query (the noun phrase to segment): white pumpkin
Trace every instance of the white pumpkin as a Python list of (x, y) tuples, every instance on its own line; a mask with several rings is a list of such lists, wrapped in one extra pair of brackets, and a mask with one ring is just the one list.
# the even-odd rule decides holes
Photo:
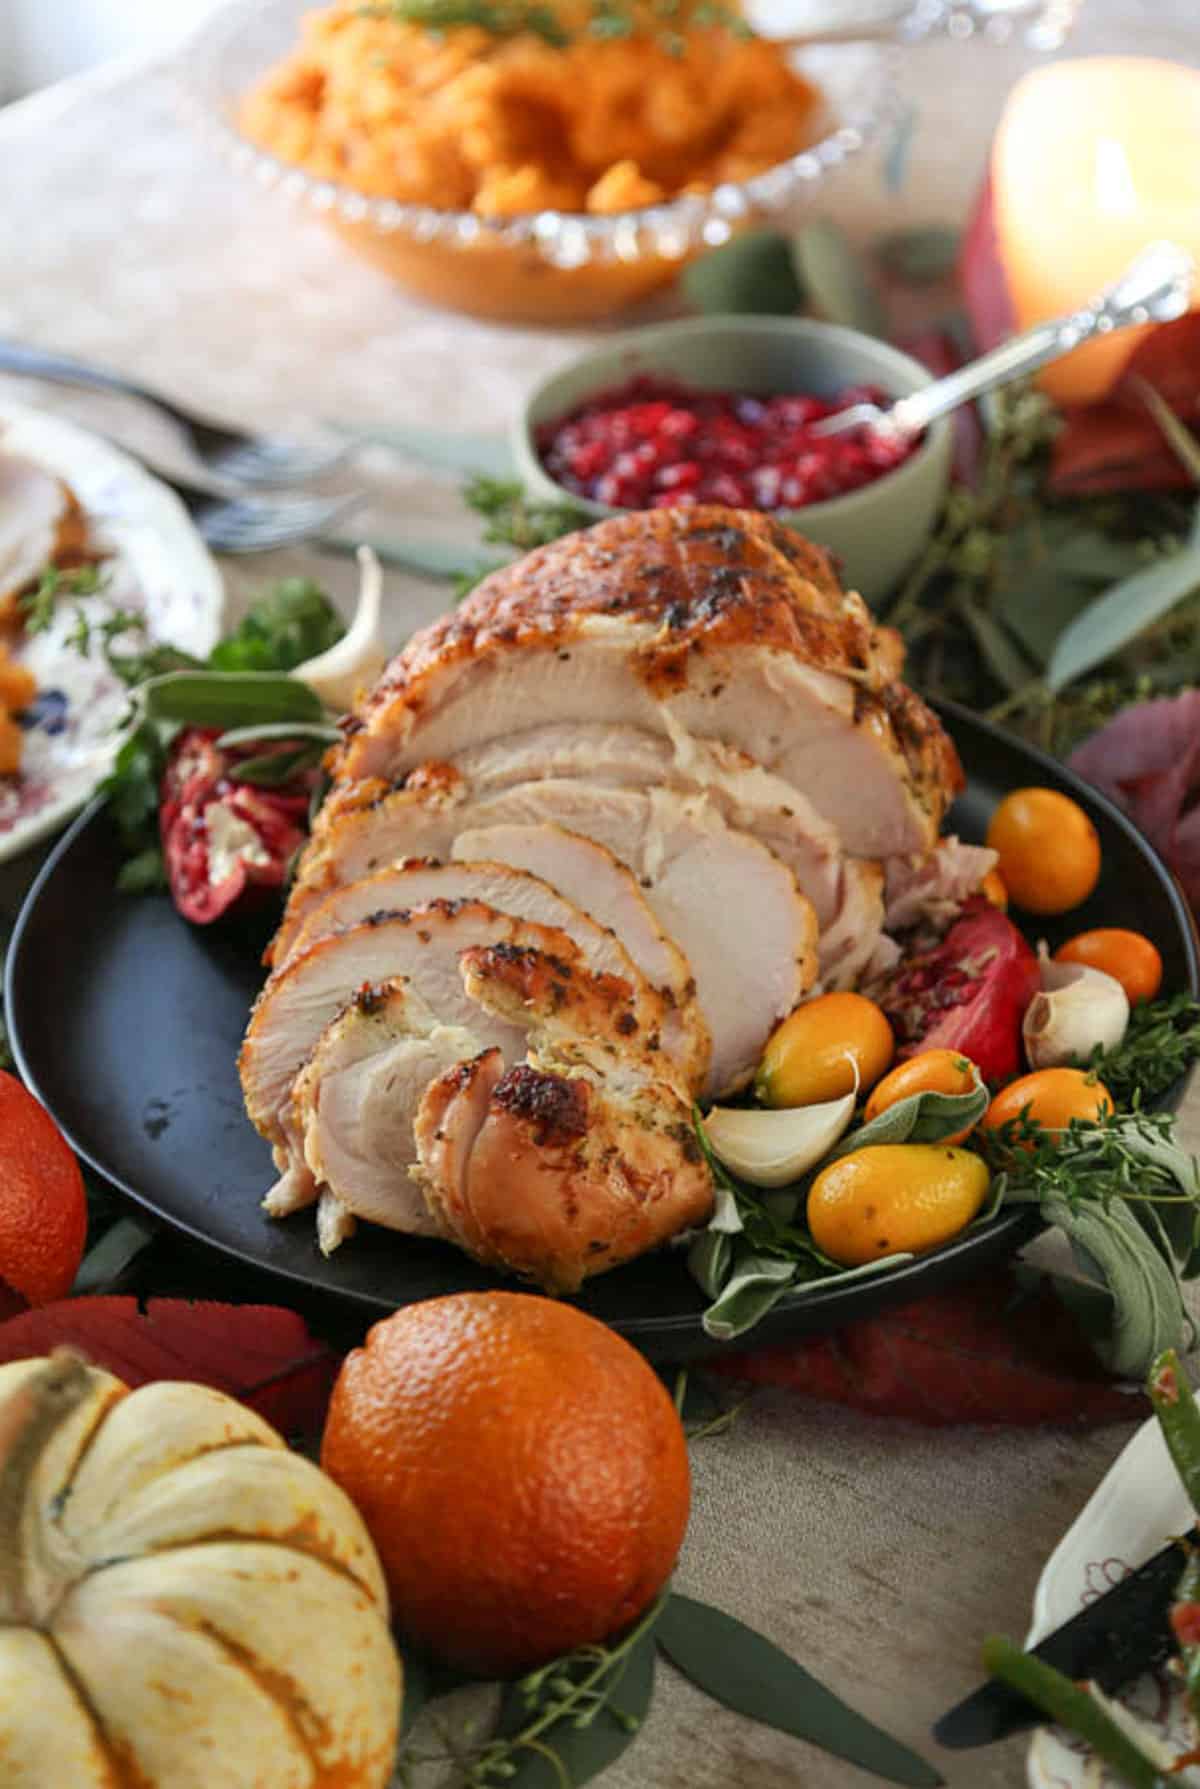
[(393, 1768), (400, 1708), (400, 1667), (388, 1626), (387, 1594), (374, 1547), (356, 1510), (341, 1490), (250, 1410), (219, 1392), (195, 1384), (164, 1382), (133, 1390), (68, 1353), (0, 1366), (0, 1786), (10, 1789), (338, 1789), (382, 1789)]

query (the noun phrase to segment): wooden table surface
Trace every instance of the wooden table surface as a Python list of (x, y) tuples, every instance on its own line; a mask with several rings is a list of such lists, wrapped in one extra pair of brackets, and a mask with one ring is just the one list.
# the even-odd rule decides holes
[[(405, 421), (501, 431), (525, 387), (575, 352), (587, 334), (492, 327), (417, 306), (348, 255), (320, 224), (233, 175), (186, 111), (176, 82), (179, 66), (134, 63), (63, 85), (0, 113), (0, 334), (54, 345), (134, 372), (202, 408), (266, 426), (312, 417)], [(860, 1417), (789, 1394), (760, 1394), (729, 1432), (695, 1448), (695, 1511), (678, 1583), (753, 1622), (889, 1730), (929, 1755), (956, 1789), (1012, 1789), (1024, 1780), (1023, 1740), (969, 1754), (941, 1754), (926, 1740), (931, 1721), (977, 1679), (978, 1640), (991, 1629), (1023, 1635), (1041, 1563), (1132, 1432), (1132, 1422), (1083, 1433), (966, 1428), (942, 1432)], [(821, 193), (822, 203), (858, 238), (912, 223), (960, 223), (974, 193), (1005, 92), (1030, 59), (1023, 51), (941, 44), (908, 54), (903, 76), (915, 123), (903, 189), (889, 191), (876, 147)], [(647, 1730), (604, 1779), (614, 1789), (834, 1788), (869, 1781), (853, 1768), (722, 1712), (665, 1668)], [(1195, 0), (1089, 0), (1068, 53), (1135, 52), (1198, 61), (1200, 26)], [(373, 492), (370, 529), (474, 542), (453, 481), (372, 453), (363, 466)], [(120, 405), (5, 380), (5, 394), (33, 396), (168, 459), (171, 444)], [(354, 581), (346, 562), (302, 551), (227, 566), (233, 605), (281, 571), (303, 569), (325, 579), (344, 602)], [(388, 629), (396, 642), (444, 605), (444, 587), (393, 574), (388, 585)], [(31, 866), (20, 862), (0, 875), (0, 901), (12, 908)]]

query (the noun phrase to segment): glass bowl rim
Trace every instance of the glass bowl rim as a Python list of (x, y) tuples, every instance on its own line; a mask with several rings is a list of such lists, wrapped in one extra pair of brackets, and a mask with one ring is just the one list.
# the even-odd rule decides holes
[(341, 182), (319, 178), (265, 150), (243, 134), (205, 85), (219, 77), (222, 53), (252, 19), (264, 15), (263, 0), (233, 0), (201, 24), (188, 40), (186, 55), (176, 65), (178, 79), (191, 110), (217, 135), (230, 159), (264, 186), (350, 224), (369, 225), (387, 236), (404, 232), (417, 242), (464, 248), (483, 246), (528, 246), (562, 268), (573, 268), (598, 259), (635, 263), (649, 253), (680, 260), (697, 249), (720, 247), (745, 222), (763, 222), (823, 181), (901, 115), (898, 44), (863, 41), (841, 46), (870, 56), (869, 92), (807, 148), (745, 180), (718, 184), (708, 194), (685, 194), (654, 205), (601, 214), (547, 210), (500, 217), (369, 195)]

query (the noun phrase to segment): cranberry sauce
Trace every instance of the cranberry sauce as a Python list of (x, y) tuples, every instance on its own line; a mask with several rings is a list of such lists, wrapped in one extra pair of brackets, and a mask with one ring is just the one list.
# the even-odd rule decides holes
[(699, 391), (642, 374), (620, 388), (597, 395), (565, 419), (539, 427), (535, 441), (545, 471), (567, 490), (616, 508), (635, 509), (706, 503), (766, 511), (799, 507), (841, 495), (875, 480), (906, 459), (918, 443), (894, 444), (863, 430), (825, 437), (812, 434), (812, 424), (857, 402), (887, 403), (887, 395), (874, 387), (850, 387), (827, 398), (795, 393), (764, 397), (721, 391)]

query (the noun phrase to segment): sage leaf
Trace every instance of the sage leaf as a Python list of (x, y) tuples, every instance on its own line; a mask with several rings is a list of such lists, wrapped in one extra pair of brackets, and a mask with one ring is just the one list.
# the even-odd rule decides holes
[(1192, 1330), (1174, 1271), (1124, 1201), (1115, 1200), (1104, 1206), (1094, 1203), (1074, 1205), (1059, 1197), (1043, 1199), (1039, 1208), (1046, 1223), (1063, 1230), (1082, 1273), (1106, 1287), (1114, 1303), (1110, 1334), (1093, 1345), (1112, 1373), (1132, 1379), (1144, 1379), (1157, 1355), (1167, 1347), (1187, 1348)]
[(1054, 693), (1118, 653), (1148, 627), (1200, 587), (1200, 546), (1188, 546), (1117, 583), (1092, 603), (1063, 632), (1056, 644), (1046, 671), (1047, 686)]
[(689, 1246), (687, 1261), (688, 1271), (710, 1300), (718, 1297), (732, 1268), (734, 1245), (729, 1234), (710, 1227), (696, 1237)]
[(713, 1340), (731, 1341), (755, 1326), (794, 1283), (798, 1272), (798, 1262), (778, 1256), (748, 1251), (735, 1253), (728, 1279), (702, 1317), (702, 1327)]
[(264, 753), (231, 766), (228, 772), (231, 781), (258, 787), (271, 788), (281, 787), (318, 763), (323, 753), (322, 745), (309, 743), (291, 751)]
[(735, 1244), (729, 1276), (723, 1289), (703, 1315), (701, 1324), (713, 1340), (733, 1341), (754, 1327), (788, 1291), (802, 1292), (809, 1284), (822, 1289), (888, 1271), (915, 1258), (909, 1253), (897, 1253), (855, 1267), (840, 1270), (814, 1249), (808, 1260), (754, 1252), (746, 1246)]
[(735, 1712), (815, 1745), (886, 1780), (918, 1789), (934, 1789), (944, 1781), (928, 1762), (858, 1714), (767, 1638), (721, 1610), (679, 1593), (671, 1593), (656, 1628), (657, 1644), (680, 1672), (705, 1693)]
[(981, 1083), (970, 1093), (958, 1095), (924, 1091), (897, 1102), (868, 1123), (845, 1136), (827, 1159), (832, 1161), (870, 1146), (907, 1143), (938, 1143), (964, 1129), (974, 1126), (986, 1111), (989, 1101), (987, 1089)]
[(162, 847), (157, 843), (152, 843), (127, 860), (118, 871), (116, 883), (119, 892), (129, 894), (141, 894), (165, 889), (168, 883)]
[(881, 338), (887, 337), (887, 324), (882, 304), (862, 260), (843, 231), (831, 219), (821, 219), (805, 228), (795, 240), (794, 249), (797, 264), (811, 301), (826, 319)]
[(324, 744), (337, 743), (341, 738), (341, 732), (331, 724), (301, 722), (291, 724), (284, 722), (234, 728), (221, 735), (216, 742), (217, 748), (222, 750), (251, 743), (307, 740)]
[(148, 718), (229, 729), (277, 722), (322, 722), (326, 713), (318, 697), (308, 686), (284, 673), (191, 672), (183, 670), (151, 679), (140, 688)]
[(1196, 1250), (1200, 1223), (1200, 1165), (1195, 1157), (1176, 1142), (1167, 1130), (1150, 1131), (1144, 1125), (1130, 1124), (1120, 1127), (1120, 1135), (1132, 1154), (1147, 1165), (1163, 1169), (1185, 1199), (1176, 1202), (1163, 1201), (1139, 1206), (1154, 1215), (1158, 1227), (1165, 1236), (1170, 1254), (1185, 1275)]
[(892, 232), (884, 235), (875, 246), (876, 257), (886, 272), (910, 285), (932, 284), (953, 273), (961, 244), (961, 233), (937, 225)]
[[(505, 1779), (508, 1789), (561, 1789), (564, 1782), (578, 1789), (611, 1765), (632, 1744), (650, 1708), (653, 1695), (656, 1658), (655, 1626), (641, 1635), (601, 1687), (605, 1700), (599, 1707), (580, 1710), (587, 1724), (575, 1725), (575, 1715), (554, 1722), (540, 1734), (535, 1746), (515, 1748), (510, 1759), (516, 1773)], [(507, 1687), (502, 1701), (496, 1731), (497, 1737), (514, 1740), (535, 1714), (518, 1683)], [(558, 1767), (545, 1753), (553, 1751)]]
[(686, 300), (703, 315), (720, 313), (794, 315), (804, 302), (804, 292), (795, 266), (790, 240), (780, 232), (765, 230), (743, 234), (693, 262), (683, 273), (681, 284)]

